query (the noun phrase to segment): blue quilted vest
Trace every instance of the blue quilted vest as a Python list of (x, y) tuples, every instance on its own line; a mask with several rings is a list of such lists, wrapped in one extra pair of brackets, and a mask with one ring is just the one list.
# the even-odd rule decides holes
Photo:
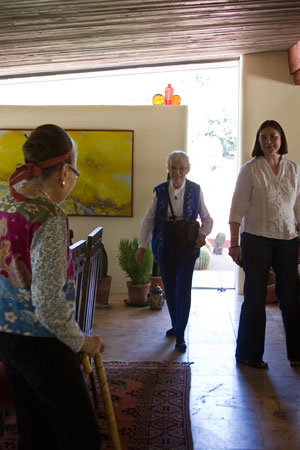
[[(167, 218), (168, 204), (167, 192), (169, 181), (167, 181), (155, 187), (154, 190), (157, 196), (157, 204), (154, 221), (154, 227), (152, 235), (152, 243), (151, 241), (153, 255), (156, 262), (159, 262), (162, 255), (164, 240), (164, 231)], [(198, 216), (199, 206), (200, 186), (197, 184), (186, 179), (186, 187), (184, 197), (183, 214), (184, 220), (196, 220)]]

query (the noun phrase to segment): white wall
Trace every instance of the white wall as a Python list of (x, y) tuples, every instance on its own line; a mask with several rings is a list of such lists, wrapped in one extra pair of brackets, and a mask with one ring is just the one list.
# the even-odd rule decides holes
[[(300, 125), (299, 121), (300, 113), (300, 86), (293, 85), (293, 77), (289, 73), (287, 52), (269, 52), (265, 53), (246, 55), (241, 56), (240, 69), (241, 69), (240, 80), (240, 160), (242, 164), (250, 159), (253, 146), (257, 130), (260, 124), (267, 119), (273, 119), (279, 122), (285, 132), (288, 144), (288, 153), (287, 157), (295, 161), (300, 165)], [(238, 270), (237, 286), (239, 294), (243, 292), (243, 272)]]
[(293, 76), (289, 74), (287, 52), (270, 52), (265, 53), (246, 55), (241, 56), (241, 84), (240, 97), (241, 101), (240, 116), (241, 132), (240, 139), (242, 163), (249, 160), (255, 137), (258, 127), (264, 120), (273, 119), (279, 122), (285, 131), (289, 148), (287, 157), (300, 164), (300, 128), (299, 124), (300, 106), (300, 87), (293, 84)]
[(153, 187), (166, 179), (166, 170), (165, 166), (166, 156), (175, 149), (187, 150), (187, 106), (181, 106), (56, 106), (0, 106), (0, 128), (4, 129), (11, 128), (29, 129), (45, 123), (55, 123), (67, 129), (125, 129), (134, 130), (134, 167), (133, 190), (133, 217), (129, 218), (93, 217), (70, 217), (70, 226), (74, 231), (74, 242), (80, 239), (86, 238), (88, 233), (97, 226), (103, 226), (103, 241), (108, 252), (109, 273), (112, 277), (112, 292), (126, 292), (126, 279), (119, 267), (117, 259), (118, 245), (120, 238), (132, 238), (138, 235), (139, 223), (152, 196)]

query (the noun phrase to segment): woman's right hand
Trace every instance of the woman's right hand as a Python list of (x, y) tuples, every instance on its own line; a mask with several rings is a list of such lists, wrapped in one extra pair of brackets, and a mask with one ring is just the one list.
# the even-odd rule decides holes
[(242, 267), (242, 254), (241, 247), (239, 246), (229, 247), (229, 255), (238, 266)]
[(105, 344), (101, 337), (96, 335), (97, 336), (91, 336), (85, 335), (83, 344), (80, 350), (80, 352), (84, 352), (88, 353), (90, 357), (95, 357), (99, 352), (101, 353), (103, 352), (105, 348)]
[(139, 265), (142, 261), (144, 257), (144, 255), (146, 251), (146, 249), (144, 248), (139, 248), (136, 253), (136, 260)]

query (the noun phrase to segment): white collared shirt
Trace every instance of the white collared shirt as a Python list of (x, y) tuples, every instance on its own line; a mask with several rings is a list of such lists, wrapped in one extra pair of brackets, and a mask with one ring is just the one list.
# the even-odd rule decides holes
[[(139, 242), (139, 247), (148, 248), (150, 244), (152, 232), (154, 227), (154, 223), (157, 201), (157, 196), (155, 191), (152, 198), (152, 199), (140, 223), (138, 242)], [(186, 185), (186, 178), (179, 189), (174, 188), (171, 179), (169, 185), (169, 195), (176, 218), (183, 219), (183, 211), (184, 197)], [(211, 232), (213, 225), (213, 221), (205, 205), (203, 194), (200, 188), (199, 205), (199, 216), (201, 220), (199, 234), (202, 234), (206, 236)], [(171, 212), (169, 204), (167, 218), (171, 217)]]
[(242, 166), (239, 173), (232, 201), (229, 222), (236, 222), (241, 223), (240, 233), (244, 231), (253, 234), (270, 238), (281, 239), (288, 240), (298, 236), (296, 226), (300, 221), (300, 166), (283, 156), (282, 157), (279, 163), (279, 169), (276, 175), (264, 157), (255, 158), (249, 161)]

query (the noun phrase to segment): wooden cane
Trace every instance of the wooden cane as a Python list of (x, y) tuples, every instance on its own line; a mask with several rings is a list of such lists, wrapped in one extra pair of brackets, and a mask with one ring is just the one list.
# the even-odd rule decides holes
[[(111, 435), (114, 450), (122, 450), (116, 420), (113, 407), (110, 393), (106, 375), (101, 355), (99, 352), (94, 358), (97, 376), (99, 381), (104, 403), (105, 412)], [(90, 362), (88, 353), (83, 352), (81, 356), (81, 361), (84, 369), (87, 374), (92, 373), (92, 368)]]

